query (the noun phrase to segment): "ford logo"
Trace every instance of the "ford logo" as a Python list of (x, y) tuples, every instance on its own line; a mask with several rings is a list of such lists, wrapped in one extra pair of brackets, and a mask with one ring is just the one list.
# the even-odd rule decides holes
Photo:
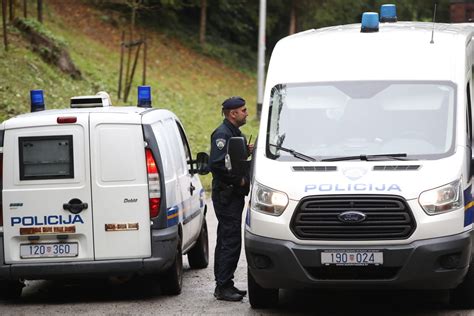
[(347, 223), (359, 223), (365, 220), (367, 216), (364, 213), (356, 211), (347, 211), (338, 215), (338, 219), (342, 222)]

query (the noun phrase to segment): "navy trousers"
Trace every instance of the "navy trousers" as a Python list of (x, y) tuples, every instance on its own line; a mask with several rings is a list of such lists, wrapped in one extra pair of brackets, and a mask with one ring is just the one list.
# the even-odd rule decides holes
[(215, 250), (214, 265), (214, 272), (216, 285), (225, 287), (234, 285), (233, 278), (239, 259), (241, 251), (241, 239), (242, 213), (245, 201), (245, 196), (233, 194), (230, 198), (225, 201), (225, 204), (221, 203), (222, 201), (219, 197), (219, 193), (213, 190), (212, 197), (215, 212), (218, 220), (217, 237), (217, 242)]

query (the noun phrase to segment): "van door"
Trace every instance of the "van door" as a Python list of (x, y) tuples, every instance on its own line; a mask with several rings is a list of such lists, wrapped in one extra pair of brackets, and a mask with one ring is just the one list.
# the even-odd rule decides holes
[(94, 207), (94, 223), (93, 227), (95, 239), (95, 256), (96, 260), (109, 259), (134, 258), (143, 258), (151, 256), (150, 221), (148, 198), (148, 187), (145, 154), (145, 147), (140, 119), (139, 115), (128, 115), (108, 113), (90, 113), (91, 152), (92, 199)]
[(183, 178), (189, 186), (184, 193), (188, 201), (188, 211), (184, 220), (184, 222), (189, 230), (192, 240), (199, 234), (203, 215), (200, 210), (204, 207), (204, 192), (202, 189), (202, 185), (197, 174), (191, 173), (191, 168), (192, 154), (184, 129), (180, 123), (176, 121), (180, 137), (180, 143), (183, 149), (184, 153), (186, 167), (186, 176)]
[(61, 120), (55, 115), (40, 116), (5, 125), (4, 139), (3, 198), (4, 244), (6, 263), (74, 261), (94, 260), (94, 248), (92, 228), (92, 206), (90, 182), (88, 114), (74, 115), (73, 121)]
[(183, 224), (183, 248), (185, 248), (191, 243), (192, 243), (199, 230), (193, 226), (192, 222), (196, 215), (193, 200), (193, 196), (199, 196), (199, 192), (196, 192), (196, 187), (193, 183), (192, 177), (190, 174), (187, 159), (191, 157), (188, 148), (185, 148), (176, 120), (172, 119), (167, 119), (165, 123), (166, 128), (169, 133), (169, 138), (172, 149), (171, 153), (172, 153), (179, 184), (181, 196), (182, 212), (182, 216), (181, 220)]

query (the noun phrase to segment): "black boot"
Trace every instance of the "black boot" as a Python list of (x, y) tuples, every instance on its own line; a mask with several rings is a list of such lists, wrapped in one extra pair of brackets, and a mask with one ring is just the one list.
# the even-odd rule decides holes
[(214, 295), (218, 300), (231, 301), (238, 301), (242, 300), (243, 296), (239, 294), (232, 289), (232, 287), (229, 287), (217, 286), (215, 290)]
[(246, 290), (241, 290), (237, 288), (234, 286), (232, 286), (232, 290), (236, 293), (242, 296), (244, 296), (248, 293), (247, 292)]

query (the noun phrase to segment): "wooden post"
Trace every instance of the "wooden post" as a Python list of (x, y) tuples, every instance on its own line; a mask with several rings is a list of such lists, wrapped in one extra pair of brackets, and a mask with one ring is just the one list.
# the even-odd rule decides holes
[(135, 7), (132, 7), (131, 21), (130, 30), (130, 36), (129, 41), (130, 45), (128, 47), (127, 66), (126, 70), (125, 83), (125, 88), (124, 101), (126, 102), (128, 97), (127, 88), (128, 90), (130, 75), (130, 65), (131, 61), (132, 47), (134, 32), (135, 14), (136, 12)]
[(37, 18), (40, 23), (43, 23), (43, 7), (42, 5), (43, 1), (41, 0), (37, 0), (37, 14), (38, 18)]
[(124, 99), (124, 100), (126, 103), (131, 89), (131, 87), (133, 80), (134, 75), (137, 64), (139, 54), (141, 46), (142, 43), (140, 42), (136, 51), (134, 62), (130, 76), (128, 83), (128, 85), (126, 88)]
[(7, 0), (2, 0), (2, 14), (3, 32), (4, 46), (6, 51), (8, 51), (8, 44), (7, 31), (7, 27), (6, 23), (7, 15), (6, 10), (7, 12)]
[(142, 81), (142, 85), (146, 85), (146, 76), (147, 58), (147, 41), (146, 34), (144, 31), (143, 36), (144, 53), (143, 58), (143, 66)]
[(27, 0), (23, 0), (23, 9), (24, 17), (26, 20), (27, 16)]
[(118, 99), (122, 98), (121, 97), (122, 80), (123, 74), (123, 58), (124, 54), (125, 38), (125, 31), (122, 31), (121, 42), (120, 47), (121, 45), (120, 54), (120, 59), (119, 74), (118, 93)]

